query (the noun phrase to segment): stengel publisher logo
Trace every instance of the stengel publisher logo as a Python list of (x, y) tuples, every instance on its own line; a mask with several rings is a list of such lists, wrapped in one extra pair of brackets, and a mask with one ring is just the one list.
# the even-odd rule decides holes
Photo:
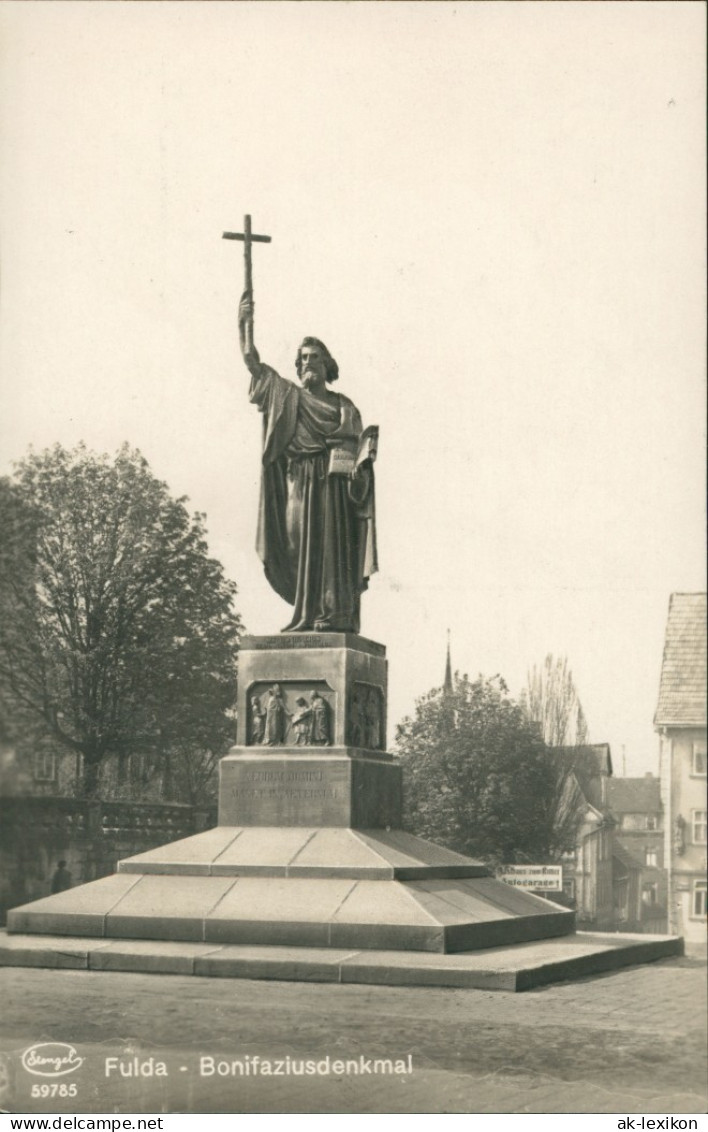
[(48, 1042), (35, 1044), (24, 1051), (21, 1058), (22, 1065), (29, 1072), (35, 1075), (52, 1078), (66, 1075), (75, 1071), (83, 1064), (84, 1059), (78, 1055), (76, 1049), (71, 1045), (60, 1042)]

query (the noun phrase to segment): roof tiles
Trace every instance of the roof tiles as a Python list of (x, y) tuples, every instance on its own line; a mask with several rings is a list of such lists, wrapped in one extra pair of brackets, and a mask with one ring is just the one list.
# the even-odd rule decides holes
[(612, 778), (608, 780), (608, 803), (612, 811), (616, 814), (632, 813), (647, 814), (655, 814), (661, 811), (660, 788), (659, 778), (653, 777), (643, 777), (641, 778)]
[(673, 593), (670, 598), (658, 702), (654, 722), (656, 727), (673, 726), (677, 727), (706, 726), (706, 593)]

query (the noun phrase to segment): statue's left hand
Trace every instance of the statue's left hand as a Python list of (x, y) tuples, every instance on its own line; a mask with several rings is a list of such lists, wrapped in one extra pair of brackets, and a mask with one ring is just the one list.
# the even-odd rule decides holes
[(353, 482), (368, 483), (371, 473), (371, 466), (372, 462), (370, 458), (367, 458), (359, 464), (355, 466), (351, 473), (351, 478)]
[(349, 486), (349, 495), (353, 502), (359, 504), (363, 504), (368, 495), (371, 484), (371, 470), (369, 461), (365, 461), (352, 471)]

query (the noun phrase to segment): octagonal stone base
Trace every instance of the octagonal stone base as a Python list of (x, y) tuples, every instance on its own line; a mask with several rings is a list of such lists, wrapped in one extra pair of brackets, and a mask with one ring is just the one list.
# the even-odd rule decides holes
[(558, 936), (573, 931), (575, 915), (541, 898), (514, 889), (494, 879), (483, 865), (399, 831), (273, 827), (221, 827), (121, 862), (117, 874), (10, 911), (8, 932), (289, 946), (379, 949), (449, 953)]

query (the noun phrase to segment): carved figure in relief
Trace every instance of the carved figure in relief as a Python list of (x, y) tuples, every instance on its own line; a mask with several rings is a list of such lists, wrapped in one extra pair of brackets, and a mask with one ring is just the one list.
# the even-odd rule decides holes
[(251, 697), (251, 743), (255, 745), (262, 745), (265, 737), (266, 713), (261, 704), (259, 697), (255, 695)]
[(315, 690), (310, 693), (311, 724), (310, 741), (313, 745), (328, 745), (330, 741), (328, 711), (328, 705), (322, 696)]
[(349, 740), (352, 745), (358, 747), (366, 747), (364, 706), (363, 704), (362, 691), (359, 686), (355, 685), (352, 692), (350, 703), (349, 730)]
[(273, 684), (266, 694), (265, 713), (265, 743), (270, 746), (283, 745), (288, 721), (290, 714), (287, 710), (281, 689), (279, 684)]
[(381, 746), (381, 723), (380, 700), (377, 688), (370, 688), (366, 697), (365, 712), (366, 734), (366, 745), (369, 749), (378, 750)]
[(293, 714), (292, 721), (292, 726), (295, 738), (295, 745), (304, 746), (309, 744), (312, 726), (312, 711), (304, 697), (300, 696), (296, 698), (297, 711)]

